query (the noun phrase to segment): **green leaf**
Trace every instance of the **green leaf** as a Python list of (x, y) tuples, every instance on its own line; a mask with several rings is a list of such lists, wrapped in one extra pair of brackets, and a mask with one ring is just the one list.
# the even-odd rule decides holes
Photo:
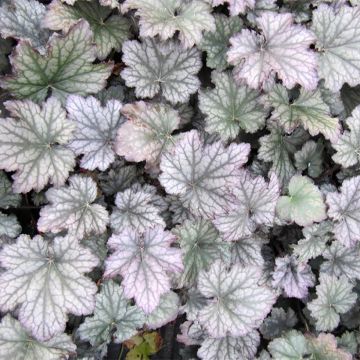
[(283, 196), (279, 198), (276, 208), (279, 215), (282, 219), (291, 221), (301, 226), (306, 226), (310, 225), (314, 222), (320, 222), (326, 218), (326, 209), (321, 192), (312, 182), (309, 178), (297, 175), (291, 178), (288, 189), (289, 189), (289, 196)]
[(332, 158), (336, 163), (340, 164), (344, 167), (349, 167), (360, 163), (360, 106), (357, 106), (352, 112), (352, 116), (346, 120), (346, 124), (349, 130), (345, 130), (342, 135), (338, 138), (336, 142), (333, 142), (332, 147), (336, 150), (336, 154)]
[(180, 282), (182, 286), (193, 286), (196, 282), (200, 271), (204, 269), (208, 270), (209, 266), (215, 261), (219, 259), (228, 260), (230, 255), (229, 250), (229, 245), (222, 241), (218, 232), (212, 223), (207, 220), (202, 219), (194, 221), (186, 221), (181, 225), (175, 228), (173, 232), (177, 237), (181, 248), (184, 267), (184, 272), (182, 273)]
[(246, 85), (237, 85), (229, 72), (224, 73), (212, 72), (212, 81), (215, 85), (215, 89), (199, 92), (199, 108), (205, 115), (206, 126), (205, 130), (212, 134), (219, 134), (222, 140), (234, 139), (238, 134), (241, 129), (252, 134), (264, 126), (266, 113), (263, 107), (259, 102), (260, 93), (247, 87)]
[(56, 237), (51, 243), (45, 240), (41, 236), (37, 236), (32, 239), (27, 235), (21, 235), (14, 244), (4, 246), (0, 254), (1, 265), (5, 270), (0, 277), (0, 305), (1, 311), (10, 311), (19, 306), (19, 317), (21, 324), (39, 340), (47, 340), (64, 331), (67, 319), (67, 312), (80, 316), (92, 313), (94, 306), (94, 296), (97, 290), (96, 285), (82, 274), (89, 272), (98, 264), (98, 260), (90, 251), (79, 245), (75, 239), (69, 236), (63, 237)]
[(300, 126), (304, 127), (313, 137), (320, 133), (324, 135), (327, 139), (334, 140), (337, 138), (340, 132), (340, 125), (338, 119), (331, 116), (330, 109), (328, 105), (322, 100), (320, 90), (309, 92), (301, 88), (299, 96), (291, 102), (286, 88), (279, 84), (274, 86), (270, 93), (266, 96), (266, 104), (274, 108), (273, 109), (271, 119), (276, 120), (284, 128), (286, 132), (290, 133), (296, 128)]
[(225, 69), (228, 65), (226, 57), (226, 53), (228, 49), (229, 40), (233, 35), (241, 30), (242, 26), (242, 21), (239, 17), (235, 16), (230, 18), (222, 14), (214, 14), (215, 22), (215, 31), (208, 31), (204, 33), (203, 38), (198, 47), (201, 51), (206, 51), (207, 55), (206, 61), (206, 65), (212, 69), (216, 69), (220, 71)]
[(187, 102), (191, 94), (195, 93), (200, 86), (200, 82), (196, 75), (202, 66), (199, 50), (194, 47), (190, 49), (183, 49), (176, 42), (160, 43), (150, 38), (145, 38), (142, 43), (135, 41), (126, 41), (123, 46), (123, 54), (122, 61), (128, 66), (120, 73), (128, 87), (135, 87), (135, 92), (137, 97), (146, 98), (152, 98), (161, 91), (166, 100), (174, 104), (178, 102), (182, 103)]
[(357, 297), (356, 293), (352, 292), (353, 286), (344, 275), (339, 278), (325, 274), (320, 274), (320, 283), (316, 288), (317, 298), (307, 304), (307, 308), (310, 310), (312, 317), (316, 319), (316, 329), (319, 331), (332, 331), (339, 325), (340, 319), (340, 314), (343, 314), (350, 310), (353, 305), (355, 304)]
[(81, 19), (85, 19), (89, 24), (93, 35), (93, 39), (96, 45), (98, 59), (105, 59), (112, 49), (119, 52), (123, 43), (129, 36), (130, 22), (125, 17), (117, 15), (112, 15), (112, 8), (101, 6), (97, 0), (79, 0), (72, 6), (65, 5), (58, 0), (50, 2), (43, 24), (46, 27), (52, 30), (58, 30), (67, 31)]
[(64, 184), (70, 172), (75, 167), (75, 154), (65, 146), (72, 138), (75, 127), (71, 122), (66, 119), (66, 113), (58, 99), (51, 97), (40, 106), (30, 101), (9, 101), (5, 104), (7, 109), (14, 118), (0, 119), (0, 167), (8, 171), (17, 171), (13, 176), (13, 191), (28, 193), (32, 188), (40, 192), (49, 182), (59, 187)]
[(297, 244), (293, 245), (293, 251), (296, 256), (302, 261), (306, 262), (310, 259), (315, 258), (318, 256), (322, 255), (326, 248), (326, 243), (331, 239), (332, 223), (329, 221), (325, 221), (318, 224), (314, 224), (303, 228), (303, 233), (304, 239), (299, 240)]
[(0, 238), (4, 235), (11, 238), (15, 238), (20, 234), (22, 229), (15, 215), (13, 214), (8, 215), (1, 212), (0, 213)]
[(5, 172), (4, 171), (0, 171), (0, 208), (6, 209), (10, 207), (16, 207), (20, 204), (21, 200), (21, 195), (12, 191), (12, 185), (10, 181), (9, 181)]
[(309, 176), (313, 178), (320, 176), (323, 171), (323, 154), (324, 146), (321, 141), (316, 142), (311, 140), (306, 142), (300, 150), (294, 154), (295, 160), (295, 165), (297, 169), (302, 171), (306, 171)]
[(273, 123), (269, 126), (270, 134), (259, 138), (260, 146), (258, 153), (258, 158), (266, 162), (271, 162), (272, 164), (270, 171), (274, 171), (282, 185), (286, 185), (295, 173), (295, 169), (293, 163), (291, 155), (297, 151), (299, 147), (305, 142), (308, 136), (302, 129), (297, 129), (290, 135), (284, 134), (280, 127)]
[(263, 337), (268, 340), (273, 339), (280, 336), (285, 332), (292, 329), (296, 325), (298, 321), (295, 312), (290, 308), (286, 311), (282, 308), (274, 307), (271, 312), (270, 316), (266, 318), (260, 328), (260, 331)]
[(75, 353), (76, 347), (72, 342), (70, 336), (63, 334), (57, 335), (46, 341), (38, 341), (25, 330), (18, 321), (8, 314), (2, 318), (0, 325), (0, 357), (3, 359), (10, 359), (19, 360), (23, 359), (30, 360), (38, 360), (42, 359), (51, 360), (56, 360), (67, 357), (72, 353)]
[(182, 44), (186, 48), (191, 48), (194, 44), (198, 44), (201, 40), (203, 31), (215, 31), (215, 26), (214, 19), (211, 14), (211, 7), (202, 0), (191, 0), (187, 1), (175, 0), (126, 0), (122, 6), (122, 11), (126, 12), (131, 9), (136, 9), (135, 14), (140, 17), (139, 23), (140, 27), (140, 36), (145, 37), (154, 37), (159, 35), (160, 39), (164, 41), (174, 36), (175, 32), (179, 32), (179, 38)]
[(81, 21), (70, 29), (68, 33), (63, 37), (56, 35), (52, 36), (47, 46), (45, 55), (41, 55), (36, 51), (27, 43), (19, 43), (12, 57), (14, 75), (2, 78), (2, 86), (19, 99), (28, 98), (38, 102), (44, 100), (50, 89), (52, 94), (64, 103), (67, 95), (71, 93), (75, 93), (79, 95), (84, 95), (97, 92), (105, 86), (112, 69), (112, 63), (102, 63), (94, 65), (92, 63), (95, 59), (95, 48), (92, 44), (92, 35), (88, 23)]
[(145, 321), (145, 317), (142, 311), (136, 306), (131, 305), (124, 295), (124, 291), (122, 287), (114, 282), (110, 280), (102, 284), (101, 290), (96, 296), (96, 303), (93, 317), (87, 317), (78, 330), (78, 334), (82, 340), (89, 341), (92, 346), (97, 346), (104, 343), (109, 344), (114, 336), (115, 342), (120, 343), (128, 339), (137, 334), (137, 328), (141, 328)]
[(305, 355), (309, 354), (308, 344), (306, 339), (298, 330), (292, 330), (284, 334), (281, 338), (277, 338), (269, 343), (268, 348), (274, 360), (298, 360), (306, 358)]

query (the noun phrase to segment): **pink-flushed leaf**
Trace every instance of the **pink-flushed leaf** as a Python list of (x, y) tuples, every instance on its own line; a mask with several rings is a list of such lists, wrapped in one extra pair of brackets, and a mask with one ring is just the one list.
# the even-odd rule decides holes
[(95, 284), (83, 275), (91, 271), (98, 263), (98, 259), (87, 249), (83, 247), (71, 236), (57, 237), (51, 242), (44, 240), (41, 236), (37, 236), (32, 239), (27, 235), (21, 235), (13, 245), (5, 245), (0, 254), (1, 265), (5, 270), (0, 277), (0, 310), (9, 312), (19, 305), (19, 319), (22, 325), (34, 335), (39, 340), (46, 340), (64, 331), (67, 319), (67, 313), (71, 313), (79, 316), (91, 314), (95, 305), (95, 295), (97, 288)]
[(301, 299), (306, 298), (308, 294), (308, 288), (314, 286), (315, 282), (315, 278), (311, 270), (311, 266), (306, 263), (300, 262), (294, 257), (287, 255), (285, 256), (276, 258), (275, 263), (275, 267), (274, 271), (272, 275), (273, 279), (272, 284), (275, 287), (279, 287), (283, 289), (287, 297), (293, 297)]
[(159, 305), (161, 296), (169, 291), (171, 287), (169, 273), (180, 273), (183, 269), (180, 250), (170, 246), (176, 239), (174, 235), (167, 231), (164, 231), (162, 227), (156, 226), (157, 227), (147, 229), (141, 234), (130, 228), (126, 228), (119, 234), (115, 234), (111, 236), (108, 242), (109, 247), (116, 250), (106, 261), (105, 277), (112, 277), (118, 274), (122, 275), (125, 296), (128, 298), (134, 297), (137, 305), (143, 309), (145, 313), (149, 314)]
[(113, 144), (116, 134), (117, 129), (123, 121), (121, 117), (120, 112), (122, 105), (118, 100), (109, 100), (103, 108), (99, 100), (91, 96), (86, 98), (76, 95), (70, 95), (67, 99), (66, 108), (70, 118), (76, 126), (74, 137), (69, 146), (78, 155), (83, 154), (80, 164), (85, 169), (93, 170), (97, 168), (104, 172), (115, 159), (115, 154), (113, 148)]
[(236, 184), (231, 190), (234, 197), (227, 207), (225, 212), (214, 218), (214, 223), (222, 235), (225, 240), (229, 241), (241, 239), (252, 234), (256, 229), (260, 225), (272, 226), (275, 216), (275, 207), (280, 194), (280, 186), (276, 175), (272, 173), (268, 184), (262, 176), (253, 177), (248, 171), (242, 171)]
[(136, 162), (147, 161), (147, 167), (151, 166), (158, 165), (160, 155), (174, 141), (171, 135), (173, 131), (179, 127), (180, 119), (178, 112), (170, 107), (166, 105), (158, 103), (148, 103), (139, 101), (132, 104), (128, 104), (123, 107), (122, 112), (128, 120), (118, 130), (116, 139), (115, 148), (117, 154), (125, 157), (126, 160)]
[(85, 235), (96, 234), (100, 234), (104, 232), (109, 219), (108, 213), (105, 208), (101, 205), (93, 203), (97, 196), (97, 187), (95, 182), (92, 178), (79, 175), (74, 175), (69, 180), (69, 186), (65, 186), (57, 189), (51, 188), (46, 192), (46, 196), (50, 204), (42, 208), (40, 212), (40, 217), (38, 221), (38, 230), (42, 232), (48, 232), (57, 233), (63, 230), (68, 230), (69, 234), (78, 239), (82, 239)]
[(345, 246), (350, 247), (360, 241), (360, 176), (356, 176), (343, 181), (340, 192), (332, 192), (327, 194), (326, 201), (329, 207), (328, 211), (328, 215), (334, 222), (334, 229), (333, 231), (337, 240)]
[(230, 64), (235, 65), (234, 73), (235, 79), (239, 82), (245, 80), (250, 87), (255, 88), (262, 88), (266, 87), (274, 81), (275, 72), (283, 83), (284, 87), (291, 88), (298, 84), (302, 85), (307, 90), (312, 90), (316, 88), (318, 80), (316, 69), (317, 62), (315, 53), (308, 46), (315, 41), (315, 37), (312, 32), (300, 25), (294, 25), (292, 15), (288, 13), (284, 14), (278, 14), (271, 12), (265, 12), (256, 21), (258, 26), (262, 31), (261, 36), (252, 30), (245, 29), (230, 39), (231, 47), (228, 53), (228, 60)]
[(240, 336), (247, 334), (252, 330), (258, 327), (269, 312), (276, 299), (275, 294), (267, 287), (259, 284), (262, 274), (261, 268), (254, 266), (250, 266), (244, 267), (238, 264), (234, 265), (229, 271), (226, 264), (220, 261), (216, 261), (212, 266), (208, 272), (202, 271), (199, 276), (198, 287), (200, 291), (208, 300), (207, 305), (202, 308), (199, 313), (199, 320), (203, 325), (212, 337), (223, 337), (227, 335)]
[(9, 101), (4, 104), (13, 118), (0, 119), (0, 168), (9, 171), (15, 171), (13, 189), (17, 193), (22, 192), (26, 193), (33, 189), (40, 192), (49, 182), (57, 187), (64, 184), (70, 172), (75, 167), (75, 154), (66, 146), (72, 138), (75, 127), (66, 117), (66, 111), (61, 107), (61, 103), (55, 97), (51, 97), (40, 106), (30, 100), (18, 101)]
[(230, 15), (233, 16), (239, 15), (240, 13), (244, 13), (248, 9), (254, 9), (256, 0), (212, 0), (212, 4), (213, 6), (217, 6), (228, 2), (229, 6)]
[(229, 189), (234, 186), (238, 181), (241, 166), (246, 163), (250, 150), (250, 145), (243, 143), (238, 144), (233, 143), (225, 149), (223, 144), (219, 141), (209, 145), (204, 145), (200, 138), (199, 131), (193, 130), (185, 133), (181, 139), (167, 152), (163, 154), (160, 166), (162, 173), (159, 178), (167, 193), (173, 195), (179, 195), (185, 206), (194, 214), (198, 216), (209, 217), (224, 210), (231, 198)]

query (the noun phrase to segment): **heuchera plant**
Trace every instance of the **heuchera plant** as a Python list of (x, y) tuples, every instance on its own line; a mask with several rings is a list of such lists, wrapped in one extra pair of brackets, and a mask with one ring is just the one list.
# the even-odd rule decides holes
[(360, 360), (360, 0), (0, 0), (0, 359), (15, 360), (107, 359), (222, 360)]

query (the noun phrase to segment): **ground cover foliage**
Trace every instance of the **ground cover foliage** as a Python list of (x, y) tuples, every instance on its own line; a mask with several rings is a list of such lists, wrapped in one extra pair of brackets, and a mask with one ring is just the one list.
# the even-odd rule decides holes
[[(359, 360), (360, 346), (360, 2), (356, 0), (277, 0), (0, 0), (0, 333), (0, 359), (54, 360), (59, 359), (271, 360)], [(177, 332), (171, 339), (161, 336), (171, 326)], [(172, 353), (165, 350), (171, 341)]]

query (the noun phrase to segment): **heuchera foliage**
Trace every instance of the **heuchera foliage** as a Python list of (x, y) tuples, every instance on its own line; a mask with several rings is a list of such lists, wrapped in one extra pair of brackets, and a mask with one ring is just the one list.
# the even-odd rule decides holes
[(0, 360), (99, 360), (108, 358), (153, 360), (360, 360), (360, 0), (0, 0)]

